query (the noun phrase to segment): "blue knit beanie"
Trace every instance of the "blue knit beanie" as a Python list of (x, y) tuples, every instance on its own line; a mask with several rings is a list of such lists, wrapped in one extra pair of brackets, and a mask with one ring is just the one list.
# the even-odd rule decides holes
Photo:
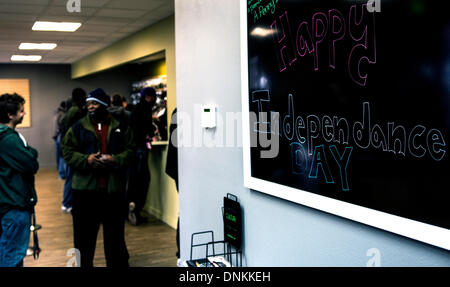
[(147, 96), (145, 95), (152, 96), (156, 96), (156, 92), (154, 88), (150, 87), (147, 87), (142, 90), (141, 90), (140, 94), (141, 98)]
[(109, 107), (111, 102), (110, 97), (106, 94), (104, 90), (100, 88), (97, 88), (89, 93), (86, 99), (86, 102), (91, 101), (95, 101), (105, 106)]

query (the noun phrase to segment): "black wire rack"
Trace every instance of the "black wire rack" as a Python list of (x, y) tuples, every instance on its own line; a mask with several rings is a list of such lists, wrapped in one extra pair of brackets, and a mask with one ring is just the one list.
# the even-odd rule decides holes
[[(197, 232), (191, 235), (190, 260), (187, 261), (187, 265), (190, 267), (223, 267), (227, 266), (232, 267), (242, 267), (242, 251), (232, 246), (230, 243), (223, 240), (217, 241), (214, 240), (214, 232), (211, 230), (207, 231)], [(197, 248), (203, 248), (205, 251), (204, 256), (199, 257), (194, 259), (193, 256), (194, 250)], [(221, 262), (216, 262), (211, 258), (216, 258), (221, 256), (226, 260), (229, 265), (221, 264)], [(204, 239), (207, 234), (206, 239), (199, 243), (198, 236)]]

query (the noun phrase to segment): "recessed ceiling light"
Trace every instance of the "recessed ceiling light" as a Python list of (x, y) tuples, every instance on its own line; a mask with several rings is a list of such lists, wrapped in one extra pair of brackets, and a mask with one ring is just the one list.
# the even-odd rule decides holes
[(42, 58), (42, 56), (38, 55), (14, 55), (11, 57), (11, 61), (25, 61), (36, 62), (41, 60)]
[(56, 22), (40, 21), (36, 21), (33, 26), (32, 29), (34, 31), (48, 31), (69, 32), (75, 32), (81, 25), (81, 23), (69, 22)]
[(19, 47), (20, 50), (52, 50), (56, 48), (57, 44), (53, 43), (21, 43)]
[(265, 37), (269, 35), (273, 34), (273, 31), (268, 29), (258, 27), (251, 31), (253, 32), (249, 33), (253, 36)]

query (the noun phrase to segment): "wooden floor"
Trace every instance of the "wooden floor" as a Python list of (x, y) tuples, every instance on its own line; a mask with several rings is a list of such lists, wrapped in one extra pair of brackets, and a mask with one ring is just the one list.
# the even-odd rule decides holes
[[(41, 169), (36, 176), (36, 188), (38, 196), (38, 203), (36, 207), (36, 217), (37, 223), (42, 225), (42, 229), (38, 230), (39, 243), (42, 250), (38, 260), (34, 260), (32, 256), (27, 256), (24, 261), (24, 267), (65, 267), (73, 256), (69, 253), (73, 245), (72, 216), (61, 212), (61, 205), (64, 181), (59, 179), (55, 169)], [(176, 231), (164, 223), (154, 218), (149, 218), (147, 222), (141, 225), (135, 226), (126, 223), (126, 241), (130, 257), (129, 264), (133, 267), (176, 267), (176, 241), (175, 237)], [(102, 267), (106, 266), (103, 248), (103, 239), (102, 228), (100, 228), (94, 262), (95, 267)]]

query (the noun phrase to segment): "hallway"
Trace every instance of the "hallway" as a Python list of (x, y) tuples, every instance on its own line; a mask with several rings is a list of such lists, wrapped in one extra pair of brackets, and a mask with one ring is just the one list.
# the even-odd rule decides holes
[[(43, 226), (38, 232), (39, 244), (42, 251), (38, 260), (34, 260), (32, 256), (27, 256), (24, 261), (24, 267), (65, 267), (72, 257), (69, 251), (73, 246), (72, 219), (71, 215), (61, 212), (61, 204), (64, 181), (59, 180), (56, 169), (40, 169), (36, 176), (36, 188), (38, 196), (38, 203), (36, 207), (36, 222)], [(175, 237), (176, 231), (164, 223), (153, 217), (148, 219), (148, 222), (138, 226), (132, 226), (126, 222), (126, 241), (130, 258), (129, 263), (131, 267), (175, 267), (177, 259), (175, 255), (176, 251), (176, 242)], [(100, 228), (94, 262), (94, 266), (98, 267), (102, 267), (106, 266), (103, 248), (103, 241), (102, 228)], [(29, 244), (32, 245), (32, 239)]]

